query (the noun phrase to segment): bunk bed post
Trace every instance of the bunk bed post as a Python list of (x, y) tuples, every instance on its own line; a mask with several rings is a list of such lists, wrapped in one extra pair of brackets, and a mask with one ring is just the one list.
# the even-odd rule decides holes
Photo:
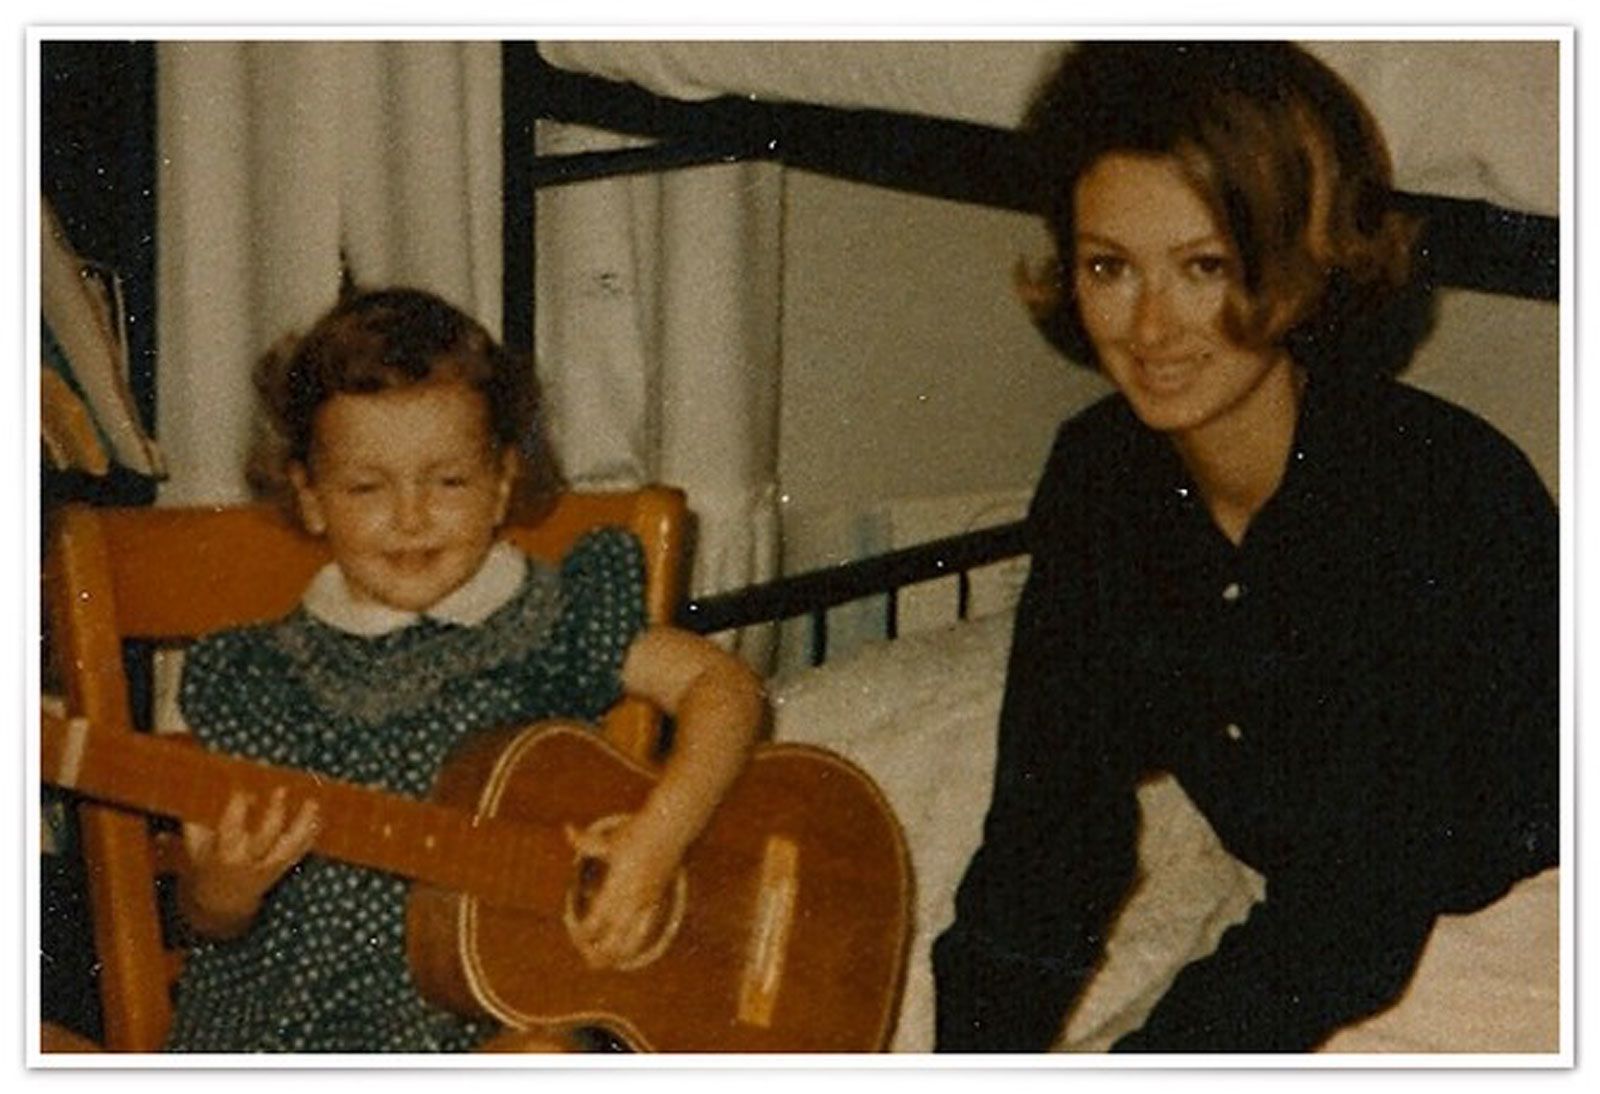
[(536, 253), (535, 225), (536, 213), (534, 177), (536, 103), (534, 89), (537, 43), (530, 41), (506, 41), (501, 44), (502, 148), (502, 245), (503, 255), (502, 294), (502, 343), (511, 353), (531, 355), (534, 347), (535, 300), (534, 287)]

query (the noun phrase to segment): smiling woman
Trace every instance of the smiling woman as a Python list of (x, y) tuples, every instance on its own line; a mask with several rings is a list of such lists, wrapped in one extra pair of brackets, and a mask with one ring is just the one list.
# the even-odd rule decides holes
[(1428, 287), (1412, 266), (1415, 226), (1393, 209), (1387, 153), (1364, 107), (1340, 80), (1301, 49), (1282, 42), (1090, 42), (1069, 53), (1030, 113), (1044, 214), (1059, 250), (1058, 276), (1026, 287), (1045, 332), (1073, 359), (1100, 369), (1117, 391), (1063, 424), (1028, 516), (1031, 571), (1017, 612), (985, 835), (957, 891), (955, 923), (934, 944), (940, 1050), (1042, 1051), (1104, 957), (1108, 926), (1135, 884), (1139, 786), (1154, 772), (1174, 775), (1229, 851), (1266, 878), (1266, 899), (1205, 958), (1185, 967), (1140, 1028), (1115, 1042), (1114, 1051), (1304, 1051), (1398, 998), (1440, 913), (1476, 909), (1558, 859), (1558, 532), (1552, 500), (1522, 454), (1483, 420), (1389, 378), (1414, 347)]
[(1229, 332), (1228, 307), (1238, 281), (1233, 247), (1174, 159), (1111, 153), (1095, 162), (1077, 183), (1075, 255), (1071, 280), (1084, 327), (1101, 368), (1147, 427), (1170, 436), (1197, 477), (1223, 529), (1236, 543), (1252, 515), (1278, 485), (1294, 425), (1302, 373), (1281, 345), (1243, 345)]

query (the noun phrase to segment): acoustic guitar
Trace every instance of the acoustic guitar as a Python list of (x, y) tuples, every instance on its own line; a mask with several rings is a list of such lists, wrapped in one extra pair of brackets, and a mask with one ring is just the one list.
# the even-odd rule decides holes
[(910, 870), (905, 842), (892, 812), (873, 782), (852, 764), (822, 749), (790, 744), (761, 745), (687, 856), (659, 909), (648, 946), (627, 968), (590, 969), (572, 940), (572, 928), (597, 880), (594, 863), (577, 858), (564, 829), (614, 823), (640, 807), (655, 778), (582, 726), (558, 722), (471, 736), (449, 757), (427, 802), (212, 752), (188, 742), (44, 715), (40, 767), (43, 781), (137, 811), (213, 823), (234, 788), (261, 794), (284, 785), (291, 813), (304, 798), (315, 797), (323, 820), (313, 853), (411, 878), (406, 944), (414, 978), (426, 998), (463, 1014), (488, 1017), (518, 1030), (572, 1024), (603, 1026), (640, 1051), (849, 1053), (882, 1050), (891, 1034), (903, 978), (909, 927)]

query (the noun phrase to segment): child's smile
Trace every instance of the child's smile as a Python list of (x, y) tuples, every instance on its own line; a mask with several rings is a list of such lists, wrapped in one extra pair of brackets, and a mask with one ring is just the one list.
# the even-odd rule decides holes
[(414, 549), (386, 553), (384, 557), (390, 566), (398, 571), (416, 573), (425, 572), (439, 556), (439, 551)]
[(328, 401), (318, 413), (311, 467), (291, 472), (308, 529), (325, 535), (353, 596), (409, 611), (425, 611), (474, 576), (490, 548), (506, 509), (515, 465), (511, 453), (496, 454), (482, 396), (464, 383), (446, 381), (373, 394), (341, 394)]

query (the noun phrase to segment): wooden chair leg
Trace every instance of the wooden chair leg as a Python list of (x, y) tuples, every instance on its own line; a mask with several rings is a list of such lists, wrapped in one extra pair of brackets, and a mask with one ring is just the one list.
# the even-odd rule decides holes
[(45, 1054), (98, 1053), (105, 1051), (101, 1045), (71, 1030), (52, 1022), (41, 1022), (40, 1033), (40, 1051)]

